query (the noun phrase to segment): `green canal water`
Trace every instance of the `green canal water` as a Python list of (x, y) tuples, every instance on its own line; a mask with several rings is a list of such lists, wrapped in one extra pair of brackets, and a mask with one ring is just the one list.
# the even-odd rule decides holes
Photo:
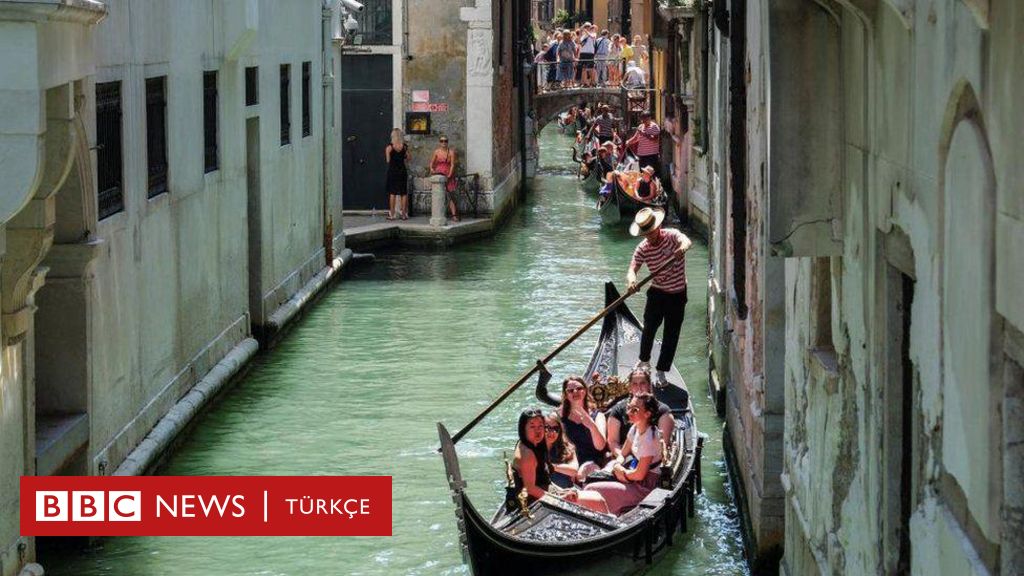
[[(467, 573), (458, 551), (454, 512), (437, 453), (436, 422), (444, 422), (454, 433), (513, 380), (603, 306), (603, 281), (622, 282), (634, 242), (623, 227), (602, 227), (592, 199), (578, 189), (568, 166), (568, 139), (550, 129), (541, 136), (542, 168), (524, 205), (494, 238), (444, 252), (378, 253), (376, 263), (339, 283), (316, 305), (275, 350), (258, 358), (248, 375), (199, 421), (159, 473), (174, 475), (393, 475), (393, 538), (106, 538), (84, 551), (40, 558), (50, 575), (104, 575), (443, 575)], [(746, 575), (738, 518), (728, 484), (721, 441), (721, 424), (705, 395), (707, 383), (705, 320), (707, 250), (699, 244), (688, 254), (689, 304), (676, 363), (694, 395), (698, 426), (709, 435), (704, 453), (703, 487), (692, 528), (648, 573), (655, 575)], [(523, 407), (537, 405), (527, 384), (458, 444), (462, 468), (475, 502), (487, 514), (500, 502), (503, 482), (503, 452), (511, 450), (516, 438), (516, 417)], [(584, 369), (598, 332), (595, 328), (549, 364), (556, 377)], [(642, 294), (629, 302), (635, 310), (642, 310)]]

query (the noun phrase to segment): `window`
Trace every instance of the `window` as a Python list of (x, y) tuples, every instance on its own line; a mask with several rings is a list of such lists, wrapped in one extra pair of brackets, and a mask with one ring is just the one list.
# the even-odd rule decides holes
[(280, 139), (282, 147), (290, 143), (290, 131), (291, 127), (290, 110), (290, 65), (284, 64), (280, 66), (280, 78), (279, 82), (280, 90)]
[(247, 67), (245, 70), (245, 105), (250, 106), (258, 104), (259, 96), (259, 85), (258, 81), (259, 75), (258, 67)]
[(168, 183), (166, 93), (166, 76), (146, 79), (145, 85), (146, 107), (148, 185), (148, 197), (152, 198), (168, 191)]
[(208, 173), (217, 170), (219, 166), (218, 117), (218, 89), (217, 85), (218, 73), (214, 71), (204, 72), (203, 100), (204, 104), (204, 171)]
[(354, 44), (371, 45), (391, 45), (393, 40), (392, 25), (392, 0), (363, 0), (364, 9), (357, 19), (359, 26), (354, 39)]
[(306, 61), (302, 65), (302, 136), (306, 137), (311, 135), (311, 62)]
[(98, 218), (102, 219), (122, 211), (124, 207), (122, 182), (123, 178), (122, 153), (122, 115), (121, 86), (120, 81), (96, 84), (96, 135), (98, 194)]

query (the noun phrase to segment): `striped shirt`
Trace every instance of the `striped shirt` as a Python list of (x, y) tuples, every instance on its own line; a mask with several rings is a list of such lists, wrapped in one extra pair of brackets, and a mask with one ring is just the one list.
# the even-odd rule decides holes
[(599, 136), (602, 140), (606, 140), (612, 138), (612, 132), (615, 124), (610, 115), (603, 115), (596, 118), (594, 121), (595, 126), (599, 127), (601, 130), (595, 130), (595, 134)]
[[(662, 229), (657, 244), (652, 244), (645, 238), (635, 249), (630, 265), (632, 270), (638, 270), (642, 265), (646, 264), (649, 270), (653, 271), (670, 259), (682, 244), (685, 237), (682, 232), (674, 229)], [(680, 293), (686, 290), (687, 284), (685, 269), (685, 255), (677, 258), (674, 263), (656, 275), (652, 282), (653, 288), (669, 293)]]
[(638, 139), (637, 156), (645, 156), (658, 155), (660, 152), (660, 126), (653, 122), (646, 126), (642, 124), (637, 127), (637, 131), (640, 135)]

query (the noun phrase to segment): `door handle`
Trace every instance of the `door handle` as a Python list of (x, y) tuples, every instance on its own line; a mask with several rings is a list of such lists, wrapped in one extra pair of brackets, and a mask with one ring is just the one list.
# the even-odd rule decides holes
[(346, 142), (351, 143), (355, 142), (358, 139), (357, 136), (353, 135), (346, 138)]

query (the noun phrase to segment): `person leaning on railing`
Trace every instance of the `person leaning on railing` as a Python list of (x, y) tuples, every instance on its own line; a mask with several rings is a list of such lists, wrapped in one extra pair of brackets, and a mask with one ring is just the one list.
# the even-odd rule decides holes
[(597, 69), (596, 82), (598, 86), (603, 86), (607, 84), (609, 71), (608, 62), (609, 64), (609, 56), (611, 48), (611, 41), (609, 37), (609, 31), (605, 28), (601, 33), (596, 42), (595, 55), (595, 61)]
[(558, 66), (556, 80), (561, 87), (572, 87), (574, 80), (574, 64), (576, 57), (576, 46), (568, 32), (562, 32), (557, 51)]

